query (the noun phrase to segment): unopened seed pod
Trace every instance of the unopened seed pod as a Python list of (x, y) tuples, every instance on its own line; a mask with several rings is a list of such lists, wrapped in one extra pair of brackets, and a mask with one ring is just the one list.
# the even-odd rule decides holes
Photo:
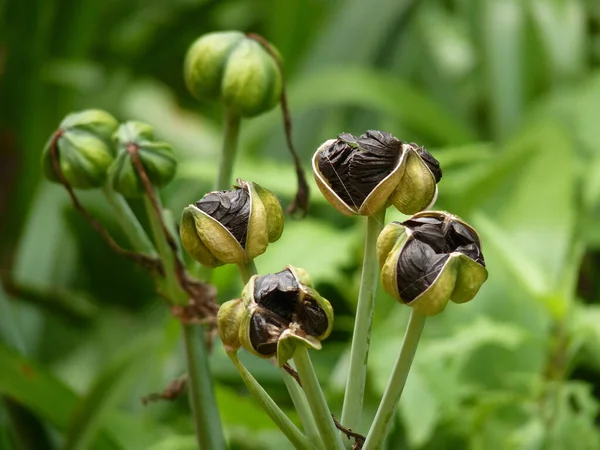
[(417, 214), (403, 223), (393, 222), (387, 225), (379, 235), (377, 245), (378, 260), (381, 267), (381, 281), (386, 292), (400, 302), (406, 304), (427, 315), (433, 315), (442, 311), (449, 301), (464, 303), (473, 299), (488, 276), (478, 234), (474, 229), (457, 217), (445, 212), (426, 211)]
[(155, 140), (152, 127), (144, 122), (130, 121), (121, 125), (115, 133), (114, 138), (117, 144), (118, 154), (109, 171), (109, 178), (112, 188), (126, 197), (138, 197), (146, 193), (143, 184), (134, 164), (133, 153), (136, 153), (151, 184), (155, 187), (163, 187), (172, 180), (176, 172), (177, 162), (171, 146), (164, 142)]
[(282, 77), (276, 61), (257, 40), (250, 38), (238, 31), (208, 33), (197, 39), (188, 50), (184, 66), (184, 74), (187, 87), (194, 97), (204, 101), (221, 101), (231, 113), (243, 117), (251, 117), (270, 110), (278, 103), (282, 89)]
[(337, 210), (346, 215), (371, 215), (392, 204), (404, 214), (411, 214), (427, 208), (433, 204), (437, 196), (437, 184), (442, 175), (438, 161), (423, 148), (415, 144), (404, 144), (389, 133), (371, 130), (359, 137), (345, 133), (339, 135), (337, 139), (328, 140), (317, 149), (312, 159), (313, 171), (316, 182), (323, 195)]
[(81, 189), (91, 189), (101, 187), (105, 182), (108, 169), (114, 158), (116, 151), (112, 139), (112, 135), (118, 126), (117, 120), (110, 114), (102, 110), (92, 109), (69, 114), (62, 121), (56, 134), (50, 139), (43, 152), (42, 161), (44, 174), (51, 181), (56, 182), (60, 181), (54, 166), (52, 156), (52, 145), (56, 146), (58, 162), (62, 174), (71, 187)]

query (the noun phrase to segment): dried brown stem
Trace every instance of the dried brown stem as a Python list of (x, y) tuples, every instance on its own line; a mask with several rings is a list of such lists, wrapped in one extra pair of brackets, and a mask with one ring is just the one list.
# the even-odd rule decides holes
[(50, 153), (54, 170), (60, 182), (66, 189), (75, 208), (92, 226), (101, 237), (106, 241), (110, 248), (118, 254), (127, 258), (139, 264), (150, 271), (155, 271), (161, 274), (163, 269), (160, 260), (132, 251), (122, 248), (110, 235), (106, 229), (79, 201), (73, 189), (65, 177), (60, 166), (58, 155), (58, 148), (57, 143), (59, 138), (63, 135), (64, 131), (60, 129), (55, 132), (52, 138), (50, 145)]
[(309, 189), (302, 166), (302, 164), (292, 140), (292, 122), (287, 100), (286, 86), (283, 65), (278, 53), (265, 38), (257, 34), (249, 33), (246, 37), (258, 41), (274, 59), (277, 65), (282, 78), (282, 90), (280, 99), (285, 131), (286, 141), (293, 158), (298, 182), (298, 187), (296, 196), (293, 202), (288, 208), (288, 212), (293, 213), (299, 212), (301, 216), (305, 216), (308, 211), (309, 205)]
[(141, 401), (145, 406), (149, 403), (164, 400), (172, 401), (178, 398), (182, 394), (185, 389), (187, 385), (188, 379), (188, 375), (187, 373), (170, 382), (162, 392), (156, 393), (152, 393), (146, 396), (142, 397)]
[[(354, 450), (360, 450), (363, 445), (365, 440), (365, 436), (354, 432), (350, 429), (343, 426), (336, 418), (332, 413), (332, 418), (337, 429), (346, 435), (348, 439), (354, 439), (355, 442), (352, 448)], [(287, 362), (283, 367), (286, 372), (293, 378), (294, 378), (300, 387), (302, 387), (302, 382), (301, 384), (300, 378), (296, 370), (291, 367)]]

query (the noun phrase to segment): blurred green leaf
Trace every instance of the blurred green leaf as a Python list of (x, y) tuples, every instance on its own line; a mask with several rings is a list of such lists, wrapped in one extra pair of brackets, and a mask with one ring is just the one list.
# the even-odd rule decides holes
[[(62, 431), (67, 429), (78, 400), (76, 394), (65, 385), (48, 373), (38, 365), (12, 352), (0, 343), (0, 365), (2, 369), (2, 376), (0, 376), (0, 394), (8, 396), (35, 412)], [(119, 445), (118, 438), (102, 430), (90, 448), (101, 450), (116, 449), (125, 449)]]
[(91, 440), (103, 424), (103, 419), (111, 410), (127, 389), (142, 372), (148, 369), (148, 360), (152, 355), (153, 349), (158, 346), (159, 333), (150, 333), (139, 338), (119, 351), (117, 356), (105, 366), (93, 382), (86, 395), (79, 401), (72, 418), (66, 438), (65, 450), (82, 450), (87, 448)]

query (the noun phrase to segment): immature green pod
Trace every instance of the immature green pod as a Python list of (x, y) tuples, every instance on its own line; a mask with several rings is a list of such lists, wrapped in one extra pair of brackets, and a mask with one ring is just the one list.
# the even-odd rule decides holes
[(371, 215), (392, 204), (403, 214), (412, 214), (427, 208), (432, 205), (437, 197), (437, 183), (441, 179), (442, 174), (438, 161), (422, 147), (415, 144), (404, 144), (389, 133), (371, 130), (359, 137), (344, 133), (339, 135), (337, 139), (328, 140), (318, 148), (313, 157), (312, 164), (316, 182), (323, 195), (337, 210), (346, 215)]
[(115, 156), (115, 148), (111, 138), (118, 125), (117, 119), (103, 110), (91, 109), (70, 114), (61, 122), (58, 130), (45, 147), (42, 157), (43, 170), (46, 177), (52, 182), (60, 182), (55, 170), (52, 157), (52, 146), (56, 146), (58, 161), (62, 174), (71, 187), (82, 189), (91, 189), (101, 187), (105, 182), (107, 171)]
[(400, 302), (406, 304), (427, 315), (433, 315), (442, 311), (450, 300), (456, 303), (463, 303), (473, 299), (488, 276), (478, 234), (474, 229), (457, 217), (445, 212), (426, 211), (417, 214), (403, 223), (393, 222), (387, 225), (379, 235), (377, 245), (378, 260), (381, 267), (381, 281), (386, 292)]
[(283, 366), (293, 355), (297, 345), (305, 345), (315, 349), (321, 349), (321, 341), (327, 338), (331, 332), (333, 323), (333, 310), (329, 302), (321, 296), (313, 287), (312, 282), (304, 270), (287, 265), (283, 271), (262, 276), (254, 275), (243, 289), (242, 300), (246, 308), (239, 330), (239, 340), (243, 348), (259, 357), (266, 358), (276, 357), (279, 365)]
[(233, 190), (210, 192), (197, 202), (186, 207), (183, 212), (180, 233), (182, 245), (191, 256), (206, 267), (216, 267), (226, 263), (241, 264), (246, 263), (265, 252), (268, 244), (277, 241), (281, 235), (284, 221), (282, 208), (276, 196), (256, 183), (239, 180)]
[(177, 162), (171, 146), (165, 142), (155, 141), (152, 127), (144, 122), (130, 121), (121, 125), (114, 135), (118, 150), (117, 157), (109, 169), (109, 177), (112, 188), (126, 197), (138, 197), (144, 194), (145, 190), (134, 164), (132, 152), (136, 152), (151, 184), (156, 187), (161, 187), (169, 183), (174, 177), (177, 166)]
[(240, 348), (241, 344), (239, 338), (239, 331), (246, 308), (242, 299), (235, 299), (225, 302), (220, 307), (217, 316), (217, 325), (221, 340), (227, 351), (234, 351)]
[(184, 65), (184, 74), (186, 85), (194, 97), (204, 101), (222, 101), (230, 113), (243, 117), (251, 117), (270, 110), (278, 103), (282, 89), (282, 76), (276, 61), (257, 40), (250, 38), (238, 31), (208, 33), (200, 37), (191, 45), (187, 53)]

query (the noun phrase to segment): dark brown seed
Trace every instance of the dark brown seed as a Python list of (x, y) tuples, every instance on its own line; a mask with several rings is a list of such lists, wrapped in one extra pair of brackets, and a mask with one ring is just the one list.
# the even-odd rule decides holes
[(250, 208), (251, 204), (250, 200), (250, 196), (245, 188), (236, 188), (235, 190), (227, 191), (217, 191), (208, 193), (200, 200), (195, 204), (198, 208), (222, 224), (235, 238), (245, 249), (249, 221), (251, 212)]

